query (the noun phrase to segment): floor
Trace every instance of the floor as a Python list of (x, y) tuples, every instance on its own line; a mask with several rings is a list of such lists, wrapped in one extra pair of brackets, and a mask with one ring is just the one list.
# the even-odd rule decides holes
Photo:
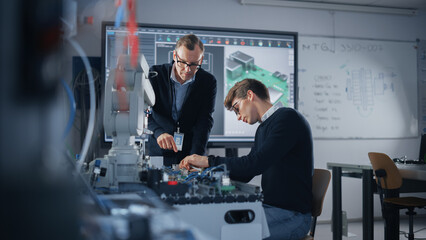
[[(415, 239), (421, 239), (426, 240), (426, 215), (419, 216), (415, 216), (414, 221), (414, 232)], [(343, 240), (362, 240), (362, 221), (355, 221), (353, 222), (348, 222), (348, 232), (349, 237), (343, 237)], [(322, 223), (318, 222), (315, 234), (315, 240), (332, 240), (331, 223)], [(374, 240), (384, 240), (384, 222), (381, 220), (376, 220), (374, 223)], [(401, 218), (400, 227), (400, 231), (408, 232), (408, 218), (403, 217), (405, 218)], [(408, 239), (402, 233), (400, 236), (400, 240)]]

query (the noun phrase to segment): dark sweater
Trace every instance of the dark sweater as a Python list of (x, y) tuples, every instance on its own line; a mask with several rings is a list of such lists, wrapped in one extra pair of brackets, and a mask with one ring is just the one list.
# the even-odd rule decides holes
[(306, 213), (311, 212), (312, 190), (313, 158), (313, 145), (310, 127), (308, 123), (302, 115), (294, 109), (288, 108), (280, 108), (262, 123), (259, 126), (256, 132), (254, 145), (250, 152), (247, 156), (237, 157), (213, 157), (209, 162), (210, 167), (225, 163), (230, 171), (231, 179), (246, 182), (250, 181), (256, 175), (262, 174), (262, 186), (264, 197), (264, 203), (270, 205), (284, 209)]
[(215, 100), (217, 90), (215, 77), (203, 69), (199, 69), (196, 73), (194, 81), (189, 88), (184, 102), (181, 109), (180, 118), (178, 119), (180, 130), (184, 134), (183, 149), (177, 153), (170, 150), (165, 150), (160, 148), (156, 140), (162, 133), (168, 133), (173, 136), (177, 128), (177, 123), (172, 119), (173, 91), (170, 75), (172, 70), (172, 63), (168, 64), (151, 66), (150, 73), (155, 72), (159, 74), (152, 74), (150, 81), (153, 87), (156, 98), (156, 102), (153, 108), (152, 114), (149, 118), (148, 128), (155, 133), (149, 137), (148, 144), (148, 154), (152, 156), (164, 156), (164, 165), (178, 164), (182, 159), (188, 155), (195, 154), (204, 155), (206, 148), (208, 139), (213, 123), (213, 119), (212, 114), (214, 110)]

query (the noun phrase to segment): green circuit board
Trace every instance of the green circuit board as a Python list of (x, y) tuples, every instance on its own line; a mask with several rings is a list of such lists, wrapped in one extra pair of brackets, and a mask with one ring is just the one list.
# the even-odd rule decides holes
[(265, 84), (269, 91), (272, 105), (278, 102), (278, 101), (282, 102), (283, 106), (289, 106), (289, 81), (290, 76), (283, 74), (277, 72), (273, 73), (257, 66), (253, 66), (251, 70), (245, 71), (240, 72), (241, 75), (237, 77), (233, 76), (229, 72), (227, 73), (226, 88), (226, 94), (234, 84), (246, 78), (250, 78), (258, 80)]

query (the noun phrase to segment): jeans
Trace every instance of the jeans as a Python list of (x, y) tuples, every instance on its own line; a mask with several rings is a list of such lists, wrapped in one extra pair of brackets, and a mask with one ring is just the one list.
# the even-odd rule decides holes
[(311, 213), (304, 214), (294, 211), (292, 211), (275, 207), (265, 204), (263, 204), (264, 209), (269, 229), (271, 236), (266, 240), (273, 240), (277, 239), (284, 240), (282, 239), (291, 240), (298, 240), (304, 237), (308, 232), (310, 228), (311, 218)]

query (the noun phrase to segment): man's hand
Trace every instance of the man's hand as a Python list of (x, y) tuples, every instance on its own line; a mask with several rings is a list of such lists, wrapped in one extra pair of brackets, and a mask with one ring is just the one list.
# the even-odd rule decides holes
[(167, 133), (163, 133), (157, 138), (157, 142), (160, 147), (160, 148), (169, 150), (173, 150), (174, 152), (178, 152), (177, 147), (174, 140), (173, 136)]
[(180, 163), (179, 166), (179, 168), (185, 168), (190, 171), (192, 166), (197, 167), (209, 167), (208, 160), (209, 159), (205, 156), (201, 156), (196, 154), (194, 154), (184, 158)]

